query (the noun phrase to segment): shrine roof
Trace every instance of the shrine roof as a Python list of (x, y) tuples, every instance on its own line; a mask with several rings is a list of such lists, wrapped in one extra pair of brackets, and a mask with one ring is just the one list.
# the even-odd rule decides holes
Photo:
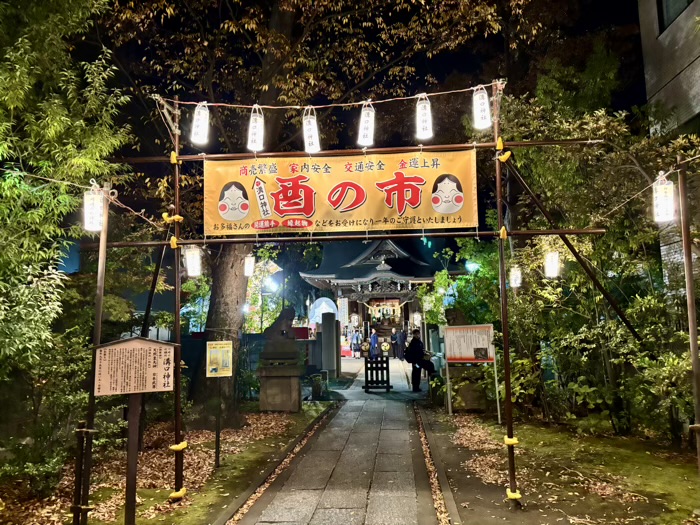
[[(432, 279), (435, 273), (443, 269), (440, 261), (432, 256), (448, 246), (449, 240), (433, 238), (431, 249), (419, 239), (388, 240), (367, 242), (359, 241), (338, 242), (324, 246), (322, 261), (318, 269), (300, 273), (300, 276), (315, 286), (319, 286), (322, 281), (339, 281), (347, 283), (355, 281), (367, 281), (379, 278), (391, 278), (404, 280), (419, 279), (417, 280)], [(391, 268), (377, 268), (383, 262)], [(459, 266), (451, 267), (450, 271), (459, 271)]]

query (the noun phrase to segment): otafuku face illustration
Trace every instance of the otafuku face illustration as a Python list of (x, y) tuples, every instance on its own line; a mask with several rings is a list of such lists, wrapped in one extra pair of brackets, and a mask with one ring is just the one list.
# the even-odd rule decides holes
[(250, 203), (245, 189), (239, 182), (229, 182), (222, 189), (218, 206), (219, 213), (223, 219), (230, 221), (235, 221), (240, 220), (246, 217), (250, 210)]
[(434, 210), (439, 213), (444, 214), (452, 214), (458, 212), (464, 206), (464, 196), (460, 182), (454, 175), (448, 174), (443, 174), (437, 178), (433, 186), (433, 190), (431, 198), (431, 203)]

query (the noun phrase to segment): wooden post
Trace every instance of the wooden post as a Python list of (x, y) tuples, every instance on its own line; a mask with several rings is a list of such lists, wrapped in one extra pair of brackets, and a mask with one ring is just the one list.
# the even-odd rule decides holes
[(141, 398), (143, 394), (129, 394), (128, 399), (128, 423), (127, 456), (126, 488), (125, 497), (125, 510), (124, 525), (136, 525), (136, 492), (138, 453), (139, 435), (139, 428), (141, 405)]
[[(175, 444), (181, 443), (183, 439), (182, 432), (181, 380), (181, 332), (180, 328), (181, 320), (180, 312), (181, 308), (181, 249), (178, 245), (174, 250), (174, 292), (175, 300), (173, 329), (175, 346), (174, 357), (174, 394)], [(175, 490), (178, 491), (182, 489), (184, 481), (184, 450), (177, 450), (175, 454)], [(180, 192), (179, 183), (180, 174), (179, 161), (177, 157), (174, 166), (174, 215), (180, 216)], [(179, 99), (176, 95), (174, 106), (175, 120), (174, 146), (176, 157), (179, 155), (180, 145), (180, 120)], [(174, 234), (176, 239), (180, 240), (181, 230), (180, 221), (175, 221)]]

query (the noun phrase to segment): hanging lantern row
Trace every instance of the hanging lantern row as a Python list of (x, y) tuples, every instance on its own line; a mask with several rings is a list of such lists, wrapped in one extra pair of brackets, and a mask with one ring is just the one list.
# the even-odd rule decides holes
[(104, 192), (98, 185), (94, 184), (91, 189), (84, 193), (83, 220), (84, 230), (91, 232), (101, 232), (103, 225)]
[[(479, 86), (474, 90), (472, 102), (473, 108), (473, 127), (477, 130), (487, 129), (492, 125), (491, 108), (491, 102), (484, 86)], [(433, 123), (430, 100), (427, 93), (417, 94), (416, 113), (416, 138), (420, 140), (427, 140), (433, 138)], [(314, 106), (308, 106), (303, 110), (302, 121), (302, 130), (304, 138), (305, 150), (308, 154), (321, 152), (320, 135)], [(264, 149), (264, 115), (261, 107), (257, 104), (252, 107), (249, 124), (247, 148), (256, 153)], [(358, 131), (357, 144), (363, 147), (373, 146), (374, 142), (375, 120), (375, 110), (371, 102), (367, 101), (362, 106)], [(197, 104), (194, 112), (191, 136), (191, 143), (198, 145), (207, 144), (209, 132), (209, 113), (207, 101)]]
[[(545, 254), (544, 265), (544, 274), (547, 279), (556, 279), (560, 273), (560, 254), (556, 251), (550, 251)], [(516, 289), (522, 286), (522, 271), (520, 267), (515, 265), (510, 268), (509, 277), (509, 283), (510, 287)]]
[(666, 223), (675, 221), (676, 215), (674, 193), (674, 183), (666, 178), (662, 171), (653, 185), (654, 220), (658, 223)]
[(185, 266), (188, 277), (195, 278), (202, 275), (202, 251), (199, 246), (192, 245), (188, 245), (182, 248), (185, 261)]

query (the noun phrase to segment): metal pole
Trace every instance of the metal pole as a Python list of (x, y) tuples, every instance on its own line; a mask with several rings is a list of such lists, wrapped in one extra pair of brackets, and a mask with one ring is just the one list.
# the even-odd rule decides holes
[(77, 445), (77, 451), (75, 467), (74, 494), (73, 503), (71, 510), (73, 516), (72, 525), (80, 525), (80, 509), (81, 499), (82, 479), (84, 455), (85, 433), (86, 421), (79, 421), (76, 431)]
[(218, 394), (217, 411), (216, 418), (215, 441), (215, 468), (220, 468), (220, 438), (221, 428), (222, 406), (222, 390), (221, 383), (224, 379), (220, 377), (217, 378), (218, 388)]
[(494, 368), (494, 374), (495, 390), (497, 410), (498, 424), (501, 425), (502, 423), (500, 401), (499, 388), (497, 366), (497, 353), (494, 348), (494, 360), (493, 364)]
[[(347, 156), (357, 156), (369, 154), (381, 154), (425, 152), (464, 151), (479, 149), (492, 149), (497, 145), (494, 141), (484, 143), (470, 143), (443, 145), (432, 145), (386, 148), (355, 149), (323, 151), (314, 156), (324, 157)], [(231, 153), (184, 155), (178, 158), (184, 162), (202, 162), (206, 160), (241, 160), (257, 158), (308, 157), (308, 153), (299, 151), (293, 152), (259, 152), (255, 155), (248, 153)], [(566, 139), (562, 140), (516, 141), (505, 142), (505, 147), (510, 148), (547, 146), (565, 146), (578, 145), (585, 146), (602, 144), (606, 141), (600, 139)], [(169, 162), (169, 158), (164, 156), (146, 156), (140, 157), (115, 158), (111, 160), (117, 163), (134, 164), (157, 163), (164, 163)]]
[(95, 318), (93, 332), (93, 340), (92, 357), (90, 374), (88, 378), (88, 405), (85, 434), (85, 453), (83, 463), (83, 471), (80, 482), (82, 482), (80, 520), (81, 525), (88, 525), (89, 500), (92, 460), (92, 449), (94, 428), (95, 412), (96, 411), (94, 390), (96, 369), (96, 347), (101, 343), (101, 335), (107, 246), (109, 209), (109, 201), (107, 194), (111, 188), (111, 183), (105, 183), (103, 187), (103, 215), (102, 228), (100, 235), (95, 303)]
[(261, 281), (260, 306), (260, 332), (262, 335), (263, 331), (264, 311), (264, 299), (263, 284)]
[(127, 450), (127, 464), (124, 525), (136, 525), (136, 491), (137, 475), (139, 426), (142, 394), (129, 394), (128, 399), (128, 427)]
[(686, 175), (686, 164), (678, 156), (678, 176), (682, 242), (684, 259), (684, 266), (687, 306), (688, 328), (693, 378), (694, 416), (694, 424), (691, 428), (696, 432), (695, 437), (698, 467), (700, 474), (700, 436), (697, 432), (700, 428), (700, 359), (698, 355), (698, 341), (694, 278), (691, 245), (689, 206)]
[[(511, 368), (510, 357), (508, 307), (506, 283), (505, 252), (505, 240), (502, 234), (498, 239), (499, 263), (499, 278), (501, 317), (504, 357), (505, 407), (506, 426), (507, 438), (512, 439), (514, 435), (513, 428), (513, 411), (511, 381)], [(497, 158), (495, 162), (496, 178), (496, 193), (498, 224), (499, 231), (503, 231), (504, 226), (503, 209), (503, 197), (501, 163)], [(494, 139), (497, 143), (500, 133), (500, 101), (503, 85), (497, 82), (493, 87), (493, 103), (494, 113), (493, 117)], [(517, 495), (517, 486), (514, 444), (507, 444), (508, 458), (509, 488), (513, 496)], [(510, 499), (518, 505), (519, 499)]]
[[(576, 259), (595, 286), (598, 289), (636, 340), (641, 342), (642, 338), (633, 326), (613, 296), (604, 287), (586, 261), (571, 243), (564, 233), (557, 234), (568, 249)], [(517, 168), (511, 160), (507, 160), (506, 164), (526, 192), (528, 193), (550, 225), (554, 226), (555, 222), (552, 216), (524, 179)]]
[[(182, 240), (178, 243), (183, 246), (192, 245), (252, 244), (263, 242), (288, 243), (328, 242), (358, 240), (369, 241), (421, 238), (493, 238), (498, 236), (500, 232), (488, 231), (465, 231), (453, 230), (446, 231), (380, 234), (371, 235), (363, 234), (335, 235), (293, 236), (249, 236)], [(584, 228), (582, 229), (525, 230), (515, 230), (508, 233), (511, 237), (530, 237), (560, 235), (604, 235), (607, 230), (600, 228)], [(153, 247), (169, 245), (169, 241), (120, 241), (108, 243), (108, 248), (147, 247)], [(95, 244), (86, 243), (82, 246), (88, 250), (97, 246)]]
[[(174, 393), (175, 441), (177, 445), (183, 441), (182, 430), (181, 383), (181, 335), (180, 331), (181, 289), (181, 249), (178, 245), (174, 251), (174, 294), (175, 298), (174, 313), (174, 323), (173, 327), (175, 343), (174, 358)], [(175, 454), (175, 490), (179, 491), (183, 488), (184, 468), (184, 450), (177, 450)], [(180, 216), (180, 194), (179, 181), (180, 175), (179, 158), (174, 165), (174, 215)], [(176, 156), (179, 155), (180, 145), (180, 114), (178, 98), (176, 96), (174, 105), (175, 121), (174, 146)], [(180, 221), (175, 221), (174, 236), (179, 240), (181, 233)]]

